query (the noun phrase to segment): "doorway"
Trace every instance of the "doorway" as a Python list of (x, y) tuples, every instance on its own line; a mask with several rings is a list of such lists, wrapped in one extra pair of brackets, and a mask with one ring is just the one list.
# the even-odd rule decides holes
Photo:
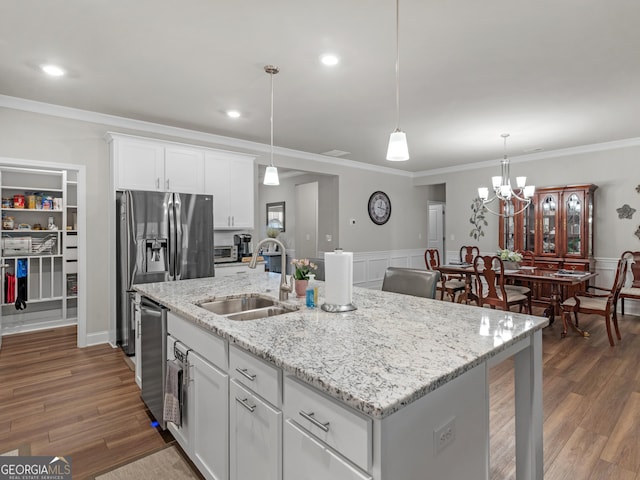
[(316, 258), (318, 255), (318, 181), (295, 185), (295, 250), (297, 258)]
[(428, 204), (427, 233), (427, 248), (432, 249), (437, 249), (442, 263), (446, 263), (444, 246), (445, 248), (445, 204), (441, 202), (429, 202)]

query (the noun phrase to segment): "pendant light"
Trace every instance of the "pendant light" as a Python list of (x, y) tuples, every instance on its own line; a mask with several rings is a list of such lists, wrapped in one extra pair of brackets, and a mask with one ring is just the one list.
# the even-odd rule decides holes
[(390, 135), (386, 159), (390, 161), (405, 161), (410, 159), (409, 155), (407, 141), (405, 132), (401, 131), (399, 127), (399, 58), (399, 0), (396, 0), (396, 128)]
[(273, 113), (274, 109), (273, 76), (279, 72), (279, 68), (272, 65), (266, 65), (264, 68), (265, 72), (270, 75), (271, 83), (271, 100), (270, 131), (270, 164), (266, 169), (263, 183), (264, 185), (275, 186), (279, 185), (278, 171), (273, 162)]

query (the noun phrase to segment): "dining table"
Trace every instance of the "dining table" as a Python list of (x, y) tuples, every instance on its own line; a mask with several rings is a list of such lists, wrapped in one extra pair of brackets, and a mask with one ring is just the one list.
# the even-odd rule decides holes
[[(512, 281), (522, 284), (549, 284), (551, 292), (549, 302), (544, 311), (544, 315), (549, 318), (549, 325), (553, 324), (556, 315), (560, 314), (560, 307), (563, 300), (563, 291), (568, 287), (584, 284), (596, 277), (597, 273), (568, 270), (552, 270), (542, 269), (532, 266), (521, 266), (517, 269), (504, 269), (505, 280)], [(465, 278), (465, 290), (458, 297), (458, 303), (479, 302), (473, 290), (473, 278), (475, 274), (472, 264), (461, 262), (440, 265), (434, 268), (441, 272), (443, 287), (447, 276), (457, 275)], [(566, 317), (562, 314), (563, 329), (561, 335), (566, 337), (569, 325), (576, 332), (585, 337), (589, 336), (588, 332), (579, 328), (573, 321), (567, 321)]]

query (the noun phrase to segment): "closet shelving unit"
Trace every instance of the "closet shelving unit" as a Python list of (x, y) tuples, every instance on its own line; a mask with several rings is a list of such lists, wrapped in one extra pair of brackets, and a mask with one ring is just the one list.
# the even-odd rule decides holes
[[(47, 321), (61, 321), (66, 324), (72, 323), (77, 315), (77, 288), (69, 289), (74, 280), (77, 286), (77, 230), (73, 229), (73, 220), (77, 214), (77, 179), (67, 179), (67, 170), (55, 170), (1, 166), (0, 171), (0, 193), (2, 198), (1, 261), (7, 266), (2, 277), (2, 314), (4, 324), (15, 323), (21, 328), (29, 329), (29, 323), (42, 323), (43, 319)], [(14, 282), (19, 264), (26, 265), (26, 301), (27, 309), (16, 310), (15, 299), (7, 298), (8, 282)], [(9, 205), (16, 195), (24, 196), (24, 208), (18, 208)], [(40, 198), (34, 206), (29, 196)], [(57, 199), (49, 203), (43, 200), (48, 198)], [(24, 286), (21, 293), (16, 287), (16, 295), (24, 292)], [(57, 228), (48, 228), (51, 222)]]

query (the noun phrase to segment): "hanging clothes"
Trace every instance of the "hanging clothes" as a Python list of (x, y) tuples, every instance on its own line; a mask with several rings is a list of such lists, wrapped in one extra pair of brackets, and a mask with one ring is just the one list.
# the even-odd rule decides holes
[(26, 302), (27, 298), (28, 272), (28, 259), (17, 259), (16, 266), (17, 291), (16, 293), (15, 308), (18, 310), (26, 309), (27, 305)]
[(5, 273), (5, 282), (4, 293), (5, 303), (14, 303), (16, 298), (15, 294), (16, 292), (16, 279), (15, 275), (9, 273)]

